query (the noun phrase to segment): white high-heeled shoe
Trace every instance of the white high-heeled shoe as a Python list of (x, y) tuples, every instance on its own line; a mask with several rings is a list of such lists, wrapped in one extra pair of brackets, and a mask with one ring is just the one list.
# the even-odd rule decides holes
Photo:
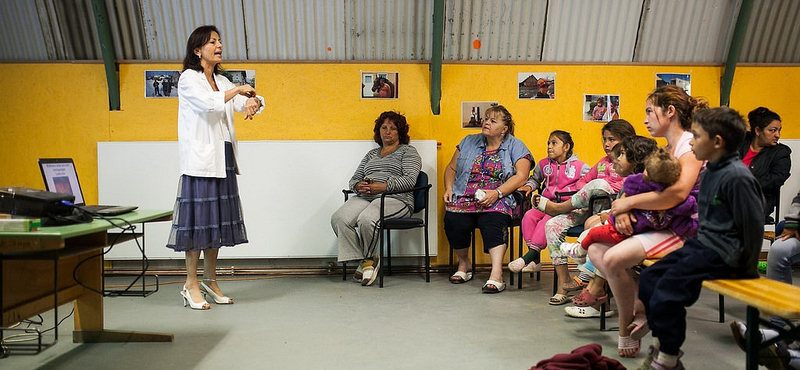
[[(213, 300), (216, 304), (232, 304), (234, 303), (233, 299), (226, 296), (220, 296), (215, 293), (211, 288), (202, 281), (199, 284), (200, 288), (203, 293), (211, 296)], [(216, 281), (214, 280), (208, 280), (211, 281)]]
[(184, 303), (184, 307), (189, 306), (195, 310), (207, 310), (211, 308), (207, 301), (203, 300), (202, 302), (196, 303), (193, 301), (186, 286), (184, 284), (183, 290), (181, 290), (180, 294), (183, 298)]

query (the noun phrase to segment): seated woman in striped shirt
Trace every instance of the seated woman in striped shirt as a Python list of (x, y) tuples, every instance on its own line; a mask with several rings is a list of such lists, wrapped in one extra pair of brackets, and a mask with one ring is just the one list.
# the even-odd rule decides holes
[[(353, 278), (364, 286), (370, 285), (375, 281), (380, 264), (378, 224), (380, 213), (381, 193), (387, 191), (401, 191), (413, 188), (421, 169), (421, 158), (416, 149), (410, 145), (409, 128), (405, 117), (397, 112), (389, 111), (383, 113), (375, 120), (374, 131), (374, 141), (380, 146), (369, 151), (362, 160), (349, 182), (349, 189), (355, 192), (355, 196), (349, 198), (331, 217), (331, 225), (338, 240), (338, 262), (360, 261)], [(413, 194), (409, 192), (387, 196), (385, 200), (384, 209), (385, 218), (395, 218), (410, 217), (413, 209)]]

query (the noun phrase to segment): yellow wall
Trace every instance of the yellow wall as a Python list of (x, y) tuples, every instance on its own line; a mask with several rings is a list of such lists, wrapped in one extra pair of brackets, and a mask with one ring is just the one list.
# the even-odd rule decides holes
[[(640, 134), (648, 135), (642, 123), (645, 96), (654, 88), (654, 74), (658, 72), (691, 73), (693, 95), (706, 97), (714, 105), (718, 104), (722, 66), (570, 65), (529, 65), (447, 64), (443, 66), (441, 115), (431, 115), (429, 96), (430, 71), (427, 64), (287, 63), (224, 64), (228, 69), (255, 69), (257, 78), (257, 90), (269, 102), (266, 113), (249, 122), (237, 117), (237, 132), (240, 140), (330, 140), (371, 139), (372, 121), (384, 110), (397, 110), (406, 115), (411, 126), (410, 136), (415, 139), (434, 139), (441, 143), (438, 166), (440, 178), (460, 138), (476, 131), (459, 128), (461, 101), (498, 101), (507, 107), (514, 117), (517, 136), (527, 143), (537, 159), (545, 155), (547, 134), (554, 129), (570, 130), (576, 141), (575, 153), (591, 165), (603, 155), (600, 140), (600, 123), (581, 121), (583, 93), (621, 95), (620, 116), (632, 122)], [(177, 99), (144, 99), (144, 70), (178, 70), (181, 64), (124, 64), (119, 67), (122, 111), (109, 112), (104, 66), (96, 63), (8, 64), (0, 78), (6, 111), (0, 118), (0, 162), (0, 186), (43, 187), (36, 160), (41, 157), (71, 157), (76, 160), (87, 202), (97, 202), (97, 173), (96, 142), (101, 141), (149, 141), (176, 140)], [(799, 113), (791, 102), (796, 81), (800, 81), (800, 67), (766, 67), (740, 66), (736, 72), (730, 105), (744, 114), (757, 106), (766, 106), (781, 114), (784, 123), (783, 138), (800, 138)], [(399, 100), (361, 100), (360, 95), (360, 71), (399, 71)], [(518, 72), (556, 72), (558, 98), (552, 101), (517, 99), (517, 76)], [(440, 263), (445, 263), (448, 245), (441, 229), (439, 235)], [(437, 200), (441, 215), (444, 206)]]

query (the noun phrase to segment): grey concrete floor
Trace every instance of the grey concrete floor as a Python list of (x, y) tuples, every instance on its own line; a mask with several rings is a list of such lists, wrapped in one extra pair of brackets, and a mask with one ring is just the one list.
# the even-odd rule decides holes
[[(219, 282), (227, 294), (237, 301), (231, 306), (213, 305), (209, 311), (194, 311), (183, 307), (179, 292), (182, 282), (177, 278), (163, 278), (160, 290), (147, 298), (121, 297), (105, 299), (105, 325), (107, 329), (174, 333), (173, 343), (126, 343), (72, 344), (72, 317), (61, 323), (57, 344), (37, 355), (13, 355), (0, 361), (0, 369), (229, 369), (528, 369), (539, 361), (590, 343), (601, 343), (604, 355), (618, 359), (629, 369), (636, 369), (643, 360), (645, 350), (652, 338), (648, 335), (643, 341), (643, 352), (635, 359), (620, 359), (616, 352), (617, 331), (599, 331), (599, 319), (577, 319), (566, 317), (562, 306), (550, 306), (547, 302), (552, 288), (552, 273), (543, 273), (541, 282), (526, 278), (522, 291), (512, 286), (505, 292), (494, 295), (481, 294), (480, 289), (488, 275), (479, 273), (473, 281), (460, 285), (449, 284), (446, 274), (435, 274), (428, 285), (420, 275), (399, 275), (386, 278), (385, 288), (363, 287), (350, 281), (342, 281), (340, 276), (260, 278)], [(688, 330), (683, 361), (689, 369), (743, 369), (745, 357), (731, 339), (729, 322), (745, 318), (745, 305), (732, 299), (726, 300), (727, 323), (717, 323), (717, 294), (704, 290), (698, 303), (688, 311)], [(71, 304), (59, 308), (60, 318), (70, 313)], [(45, 327), (52, 326), (52, 311), (45, 315)], [(616, 317), (609, 319), (610, 326), (617, 326)]]

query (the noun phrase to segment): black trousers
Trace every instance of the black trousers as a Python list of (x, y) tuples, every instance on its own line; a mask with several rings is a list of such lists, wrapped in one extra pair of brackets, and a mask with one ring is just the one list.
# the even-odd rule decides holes
[(727, 265), (716, 251), (704, 246), (695, 238), (687, 239), (682, 248), (672, 252), (651, 266), (644, 269), (639, 279), (639, 298), (644, 304), (648, 321), (653, 336), (660, 340), (660, 351), (670, 355), (677, 355), (686, 338), (686, 309), (698, 300), (703, 280), (742, 278), (745, 268), (737, 268)]

